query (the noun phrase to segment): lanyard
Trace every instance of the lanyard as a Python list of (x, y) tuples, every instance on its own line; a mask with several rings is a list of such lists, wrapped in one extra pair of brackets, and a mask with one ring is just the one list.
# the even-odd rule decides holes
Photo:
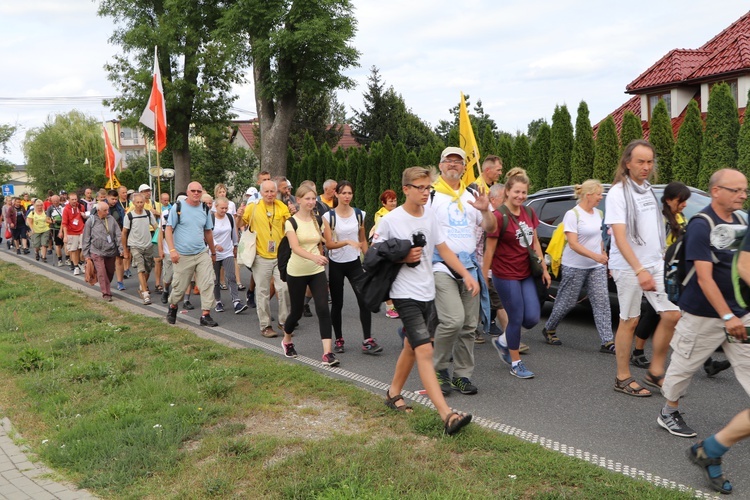
[(266, 214), (268, 218), (269, 228), (269, 233), (272, 239), (273, 235), (272, 234), (273, 224), (273, 220), (275, 217), (275, 203), (274, 201), (273, 208), (273, 212), (270, 212), (267, 210)]

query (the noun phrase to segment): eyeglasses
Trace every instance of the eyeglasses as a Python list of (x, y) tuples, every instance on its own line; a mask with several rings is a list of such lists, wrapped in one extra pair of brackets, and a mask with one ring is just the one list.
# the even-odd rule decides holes
[(459, 165), (463, 165), (465, 161), (461, 160), (455, 160), (443, 159), (441, 163), (448, 164)]
[(717, 187), (728, 191), (734, 194), (735, 195), (739, 194), (743, 192), (747, 195), (750, 196), (750, 190), (748, 189), (736, 188), (731, 188), (723, 186), (718, 185)]
[(417, 189), (420, 193), (426, 192), (427, 191), (431, 189), (430, 185), (419, 186), (412, 184), (405, 184), (405, 186)]

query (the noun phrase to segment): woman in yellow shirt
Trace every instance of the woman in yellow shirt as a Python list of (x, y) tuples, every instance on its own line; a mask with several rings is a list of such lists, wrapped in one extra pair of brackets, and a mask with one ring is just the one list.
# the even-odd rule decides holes
[(52, 221), (47, 215), (44, 209), (42, 200), (37, 199), (34, 203), (34, 208), (27, 217), (27, 223), (31, 229), (31, 245), (35, 252), (37, 261), (42, 260), (45, 264), (47, 261), (47, 248), (49, 244), (50, 234), (50, 225)]
[[(328, 262), (322, 251), (322, 237), (320, 225), (312, 211), (316, 203), (316, 193), (311, 187), (304, 184), (297, 189), (296, 196), (300, 208), (291, 219), (286, 221), (284, 228), (292, 253), (287, 265), (287, 284), (290, 301), (290, 312), (283, 326), (284, 336), (282, 343), (282, 348), (286, 357), (298, 357), (292, 341), (292, 335), (303, 313), (305, 292), (309, 285), (315, 305), (323, 348), (322, 365), (327, 366), (335, 366), (340, 363), (332, 351), (332, 325), (328, 302), (327, 278), (325, 272), (325, 266)], [(296, 230), (291, 220), (296, 221)]]

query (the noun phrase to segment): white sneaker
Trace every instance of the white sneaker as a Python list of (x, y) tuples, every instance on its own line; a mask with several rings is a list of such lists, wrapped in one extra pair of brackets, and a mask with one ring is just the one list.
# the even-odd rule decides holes
[(149, 292), (142, 292), (142, 296), (144, 305), (150, 305), (151, 303), (151, 301)]
[(80, 269), (77, 265), (74, 269), (73, 274), (76, 276), (80, 275)]

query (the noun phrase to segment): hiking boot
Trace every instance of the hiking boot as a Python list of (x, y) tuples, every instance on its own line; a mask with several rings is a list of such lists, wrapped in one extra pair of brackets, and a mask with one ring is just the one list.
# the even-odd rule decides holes
[(390, 309), (387, 309), (385, 313), (386, 317), (390, 319), (395, 319), (399, 318), (399, 314), (394, 308)]
[(185, 300), (183, 305), (184, 309), (189, 310), (194, 310), (194, 306), (191, 304), (189, 300)]
[(167, 322), (170, 324), (175, 324), (178, 310), (176, 305), (170, 305), (168, 309), (167, 316)]
[(687, 425), (682, 417), (682, 414), (676, 410), (666, 415), (661, 410), (656, 422), (671, 434), (676, 436), (688, 438), (694, 437), (698, 434), (694, 430)]
[(337, 353), (345, 353), (344, 344), (345, 343), (343, 338), (337, 338), (334, 343), (334, 352)]
[(500, 336), (493, 339), (492, 343), (496, 350), (497, 350), (500, 357), (505, 364), (511, 365), (512, 363), (509, 351), (507, 346), (502, 344), (500, 340)]
[(640, 368), (648, 369), (650, 366), (650, 362), (645, 354), (637, 355), (631, 354), (630, 363), (633, 366)]
[(483, 344), (485, 343), (485, 339), (483, 333), (476, 329), (474, 339), (475, 340), (475, 344)]
[(478, 388), (474, 385), (471, 382), (468, 378), (464, 377), (460, 377), (458, 378), (453, 378), (452, 382), (452, 386), (453, 390), (457, 390), (463, 394), (470, 395), (476, 394), (478, 392)]
[(712, 377), (725, 370), (731, 367), (731, 363), (727, 360), (721, 361), (715, 361), (709, 358), (704, 365), (704, 370), (708, 377)]
[(201, 326), (214, 327), (218, 326), (218, 325), (209, 314), (207, 314), (200, 317), (200, 324)]
[(165, 291), (161, 293), (161, 301), (163, 304), (167, 304), (168, 302), (169, 296), (169, 292)]
[(451, 392), (453, 387), (451, 381), (447, 368), (442, 370), (437, 370), (436, 373), (438, 382), (443, 395), (447, 395)]
[(303, 311), (303, 316), (306, 317), (312, 317), (313, 315), (310, 308), (309, 304), (304, 304)]
[[(687, 455), (689, 460), (701, 468), (707, 481), (709, 482), (709, 486), (716, 491), (725, 494), (729, 494), (733, 491), (731, 483), (723, 476), (721, 469), (722, 457), (710, 457), (706, 454), (703, 441), (702, 442), (692, 445), (687, 451)], [(714, 471), (710, 470), (713, 465)]]
[(286, 343), (282, 340), (281, 344), (285, 357), (290, 358), (297, 358), (298, 355), (294, 347), (294, 343)]
[(271, 326), (265, 328), (261, 331), (261, 335), (266, 338), (273, 338), (278, 336), (277, 332), (275, 332)]
[(149, 305), (151, 304), (151, 300), (149, 292), (145, 291), (147, 292), (142, 292), (142, 297), (144, 306), (145, 305)]
[(544, 337), (547, 344), (552, 345), (559, 346), (563, 344), (556, 335), (556, 331), (549, 331), (545, 328), (543, 328), (542, 333)]
[(117, 290), (120, 291), (125, 291), (126, 289), (123, 283), (124, 282), (117, 282)]
[(333, 353), (325, 353), (322, 358), (322, 362), (323, 366), (333, 367), (334, 366), (338, 366), (340, 363)]
[(382, 352), (382, 347), (378, 344), (374, 338), (370, 338), (362, 342), (362, 352), (365, 354), (376, 354)]
[(255, 292), (250, 290), (249, 289), (246, 295), (247, 299), (247, 304), (252, 308), (256, 308), (257, 306), (255, 299)]
[(224, 312), (224, 307), (221, 301), (220, 301), (216, 303), (215, 307), (215, 311), (218, 312)]
[(519, 361), (515, 367), (511, 366), (510, 373), (514, 376), (518, 378), (525, 379), (529, 379), (535, 377), (534, 373), (527, 369), (522, 361)]
[(239, 314), (244, 311), (248, 309), (248, 306), (238, 301), (239, 302), (235, 302), (233, 306), (235, 314)]

